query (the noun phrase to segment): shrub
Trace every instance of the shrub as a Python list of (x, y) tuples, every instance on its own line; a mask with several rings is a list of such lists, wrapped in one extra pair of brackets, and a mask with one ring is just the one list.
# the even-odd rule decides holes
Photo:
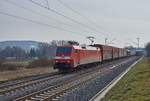
[(16, 64), (11, 64), (7, 63), (6, 65), (6, 63), (2, 63), (0, 66), (0, 71), (13, 70), (17, 70), (20, 66)]
[(2, 65), (4, 61), (2, 60), (0, 60), (0, 67)]
[(45, 67), (52, 66), (53, 65), (53, 61), (52, 60), (44, 59), (39, 59), (35, 60), (29, 63), (30, 64), (26, 67), (28, 68), (32, 68), (41, 67)]
[(3, 64), (2, 66), (4, 70), (17, 70), (19, 66), (14, 64)]

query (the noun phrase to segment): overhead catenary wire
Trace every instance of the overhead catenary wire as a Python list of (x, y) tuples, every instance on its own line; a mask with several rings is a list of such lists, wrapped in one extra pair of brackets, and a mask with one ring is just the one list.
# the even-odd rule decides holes
[[(74, 9), (70, 6), (61, 0), (57, 0), (58, 2), (68, 9), (80, 16), (85, 20), (96, 27), (96, 28), (100, 29), (100, 26), (98, 25), (93, 21), (87, 17), (76, 10)], [(109, 33), (111, 32), (106, 32)], [(107, 35), (109, 36), (108, 33)]]
[[(33, 13), (38, 15), (41, 16), (46, 17), (49, 21), (51, 19), (56, 22), (70, 27), (72, 26), (73, 27), (71, 24), (64, 23), (58, 20), (47, 15), (41, 13), (33, 10), (29, 8), (19, 5), (16, 3), (10, 0), (3, 0), (13, 5), (26, 10)], [(80, 34), (84, 35), (86, 38), (87, 34), (87, 33), (91, 33), (85, 30), (80, 31), (84, 33), (80, 33)], [(102, 39), (99, 38), (95, 38), (100, 40)], [(79, 34), (79, 32), (77, 33)], [(85, 34), (86, 34), (86, 35), (85, 35)]]
[[(41, 13), (33, 10), (33, 9), (28, 8), (24, 6), (19, 5), (16, 3), (10, 0), (4, 0), (4, 1), (9, 3), (13, 5), (22, 9), (24, 9), (28, 11), (43, 17), (47, 18), (49, 21), (51, 19), (56, 22), (70, 27), (71, 25), (72, 27), (72, 25), (65, 23), (62, 22), (58, 20), (47, 15)], [(76, 34), (80, 34), (78, 36), (80, 35), (86, 37), (88, 32), (89, 34), (90, 32), (83, 30), (82, 32), (84, 33), (76, 32)], [(95, 38), (100, 40), (102, 39), (100, 38)], [(86, 35), (85, 36), (85, 34), (86, 34)]]
[[(62, 1), (64, 0), (56, 0), (66, 8), (70, 10), (76, 14), (80, 16), (85, 20), (88, 22), (92, 25), (98, 28), (99, 30), (100, 28), (100, 26), (98, 25), (93, 21), (87, 17), (76, 10), (74, 9), (69, 5), (64, 2)], [(111, 33), (107, 31), (107, 33), (110, 33), (106, 35), (110, 36), (108, 35), (111, 34)], [(105, 34), (106, 34), (106, 33), (105, 32)], [(108, 37), (107, 38), (108, 40)], [(113, 39), (114, 39), (114, 38), (113, 37)], [(112, 42), (111, 41), (111, 43), (112, 43)]]
[(49, 5), (49, 1), (47, 0), (45, 0), (47, 4), (48, 10), (50, 8)]
[[(10, 0), (5, 0), (7, 2), (11, 3), (12, 4), (16, 6), (21, 8), (27, 10), (35, 14), (45, 17), (49, 19), (50, 16), (41, 13), (36, 11), (35, 11), (27, 7), (20, 5)], [(81, 35), (82, 36), (83, 35), (84, 37), (86, 37), (90, 35), (87, 35), (87, 33), (80, 33), (80, 32), (75, 32), (76, 34), (80, 34), (78, 36), (80, 36)], [(69, 32), (73, 33), (73, 31), (70, 31), (71, 30), (65, 29), (66, 32), (68, 31)], [(98, 37), (96, 37), (97, 40), (99, 39), (99, 40), (103, 40), (101, 38)], [(70, 25), (67, 25), (67, 24), (62, 22), (61, 23), (66, 24), (67, 26), (70, 26)], [(60, 22), (55, 19), (54, 20), (56, 20), (57, 22)], [(63, 30), (64, 31), (64, 29), (61, 28), (61, 30)], [(86, 31), (83, 31), (83, 32), (86, 32)], [(40, 23), (42, 23), (41, 21)], [(93, 35), (91, 35), (92, 37)], [(48, 25), (50, 25), (48, 24)], [(56, 26), (57, 27), (57, 26)], [(88, 33), (89, 33), (89, 32)], [(91, 33), (92, 34), (92, 33)], [(86, 34), (86, 35), (85, 35)]]
[(101, 32), (100, 32), (95, 29), (94, 28), (84, 24), (76, 20), (61, 13), (51, 8), (49, 8), (39, 3), (34, 1), (35, 0), (28, 0), (31, 2), (36, 5), (46, 9), (54, 13), (67, 19), (82, 26), (91, 30), (92, 31), (99, 33), (104, 36), (107, 36), (103, 34), (106, 34)]
[[(124, 45), (126, 48), (127, 44), (130, 45), (132, 44), (129, 42), (124, 42), (123, 40), (115, 38), (116, 43), (120, 43)], [(128, 40), (128, 39), (127, 38), (127, 40)]]
[[(69, 27), (74, 27), (70, 24), (68, 24), (58, 20), (59, 19), (52, 18), (52, 17), (41, 13), (33, 10), (29, 8), (19, 5), (16, 3), (10, 0), (4, 0), (4, 1), (9, 3), (13, 5), (26, 10), (40, 16), (47, 18), (49, 21), (50, 19), (56, 22), (57, 23), (59, 23)], [(89, 31), (83, 30), (82, 31), (83, 33), (87, 32), (85, 33), (91, 33)]]
[[(0, 14), (3, 15), (15, 18), (21, 20), (28, 21), (28, 22), (36, 24), (46, 26), (57, 30), (66, 31), (64, 32), (75, 33), (70, 35), (77, 35), (81, 37), (81, 35), (77, 34), (78, 32), (71, 31), (67, 29), (62, 28), (48, 24), (37, 21), (23, 17), (15, 15), (8, 13), (0, 11)], [(85, 36), (84, 35), (84, 37), (85, 37)]]
[(138, 43), (129, 38), (126, 40), (129, 40), (132, 44), (137, 45), (138, 45)]
[[(42, 22), (36, 22), (36, 24), (40, 24), (45, 26), (49, 26), (50, 27), (51, 26), (51, 28), (54, 28), (55, 27), (55, 29), (57, 29), (57, 30), (61, 30), (66, 32), (76, 33), (75, 35), (77, 35), (78, 32), (75, 32), (67, 29), (64, 29), (57, 26), (54, 26), (49, 24), (43, 23)], [(39, 12), (36, 12), (36, 11), (35, 12), (36, 12), (36, 14), (42, 15), (44, 17), (44, 16), (48, 18), (48, 17), (51, 17), (47, 15), (43, 14)], [(28, 12), (30, 10), (31, 12), (34, 12), (35, 11), (29, 8), (28, 8)], [(23, 6), (20, 5), (20, 7), (27, 8), (27, 7)], [(64, 24), (64, 25), (68, 23), (64, 23), (62, 22), (62, 24)], [(35, 20), (29, 19), (29, 20), (35, 21)], [(6, 0), (6, 1), (11, 1), (11, 0)], [(3, 15), (7, 15), (8, 16), (7, 14), (3, 14)], [(81, 35), (78, 35), (78, 36), (81, 36)], [(3, 13), (5, 13), (4, 11)], [(26, 19), (28, 19), (27, 17)], [(16, 15), (13, 15), (16, 16)], [(83, 34), (83, 33), (80, 33)], [(48, 7), (47, 8), (48, 9)], [(5, 0), (4, 0), (5, 1)], [(16, 3), (17, 4), (17, 3)], [(1, 12), (0, 13), (1, 13)], [(9, 13), (8, 14), (9, 14)], [(24, 18), (24, 17), (23, 17)], [(32, 22), (33, 23), (33, 22)], [(60, 22), (59, 22), (60, 23)], [(69, 25), (69, 24), (68, 24)], [(50, 26), (49, 26), (50, 25)], [(52, 26), (53, 26), (53, 27)], [(91, 34), (92, 34), (92, 33)]]
[(56, 22), (67, 26), (71, 26), (71, 24), (63, 23), (65, 22), (59, 21), (59, 20), (45, 14), (43, 14), (40, 12), (38, 12), (27, 7), (19, 5), (16, 3), (10, 0), (4, 0), (4, 1), (9, 3), (15, 6), (26, 10), (37, 15), (44, 17), (48, 19), (50, 19)]

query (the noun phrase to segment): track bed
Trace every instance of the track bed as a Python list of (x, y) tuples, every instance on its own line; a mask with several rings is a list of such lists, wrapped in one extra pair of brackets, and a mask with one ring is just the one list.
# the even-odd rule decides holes
[[(63, 101), (84, 101), (88, 100), (101, 88), (102, 88), (115, 77), (118, 75), (127, 68), (135, 61), (137, 60), (137, 57), (129, 57), (131, 58), (126, 58), (118, 60), (112, 61), (114, 62), (109, 62), (98, 66), (80, 70), (72, 73), (64, 74), (60, 74), (53, 76), (48, 77), (37, 80), (29, 81), (15, 87), (13, 86), (8, 89), (6, 89), (0, 90), (0, 100), (5, 101), (10, 101), (14, 100), (19, 101), (42, 101), (55, 100), (57, 99)], [(82, 99), (80, 98), (82, 95), (82, 98), (84, 94), (85, 98), (86, 99)], [(94, 87), (95, 87), (95, 91), (94, 89), (92, 90), (89, 88)], [(92, 94), (87, 92), (87, 90), (91, 92), (92, 92)], [(94, 83), (94, 82), (98, 85), (93, 85)]]

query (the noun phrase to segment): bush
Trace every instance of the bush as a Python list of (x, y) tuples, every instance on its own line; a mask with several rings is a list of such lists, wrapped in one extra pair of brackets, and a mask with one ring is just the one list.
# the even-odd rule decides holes
[(0, 68), (1, 71), (10, 70), (17, 70), (19, 67), (19, 65), (15, 64), (2, 64), (1, 63)]
[(147, 56), (150, 57), (150, 42), (148, 43), (147, 44), (145, 48), (147, 52)]
[(4, 61), (2, 60), (0, 60), (0, 67), (2, 65)]
[(4, 60), (0, 60), (0, 71), (14, 70), (16, 70), (22, 67), (22, 68), (25, 67), (24, 64), (16, 62), (12, 62)]
[(29, 65), (25, 68), (32, 68), (41, 67), (45, 67), (52, 66), (53, 65), (53, 61), (52, 60), (44, 59), (38, 59), (36, 60), (35, 60), (29, 63)]

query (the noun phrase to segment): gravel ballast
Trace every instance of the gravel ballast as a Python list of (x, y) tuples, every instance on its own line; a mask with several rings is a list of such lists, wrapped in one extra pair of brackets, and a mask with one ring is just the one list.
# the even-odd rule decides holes
[(106, 73), (103, 74), (103, 73), (96, 78), (91, 81), (89, 81), (84, 85), (83, 85), (72, 91), (70, 93), (59, 99), (57, 100), (60, 101), (88, 101), (96, 94), (101, 90), (108, 84), (116, 77), (128, 68), (134, 61), (129, 62), (128, 64), (120, 66), (119, 68), (115, 68)]

